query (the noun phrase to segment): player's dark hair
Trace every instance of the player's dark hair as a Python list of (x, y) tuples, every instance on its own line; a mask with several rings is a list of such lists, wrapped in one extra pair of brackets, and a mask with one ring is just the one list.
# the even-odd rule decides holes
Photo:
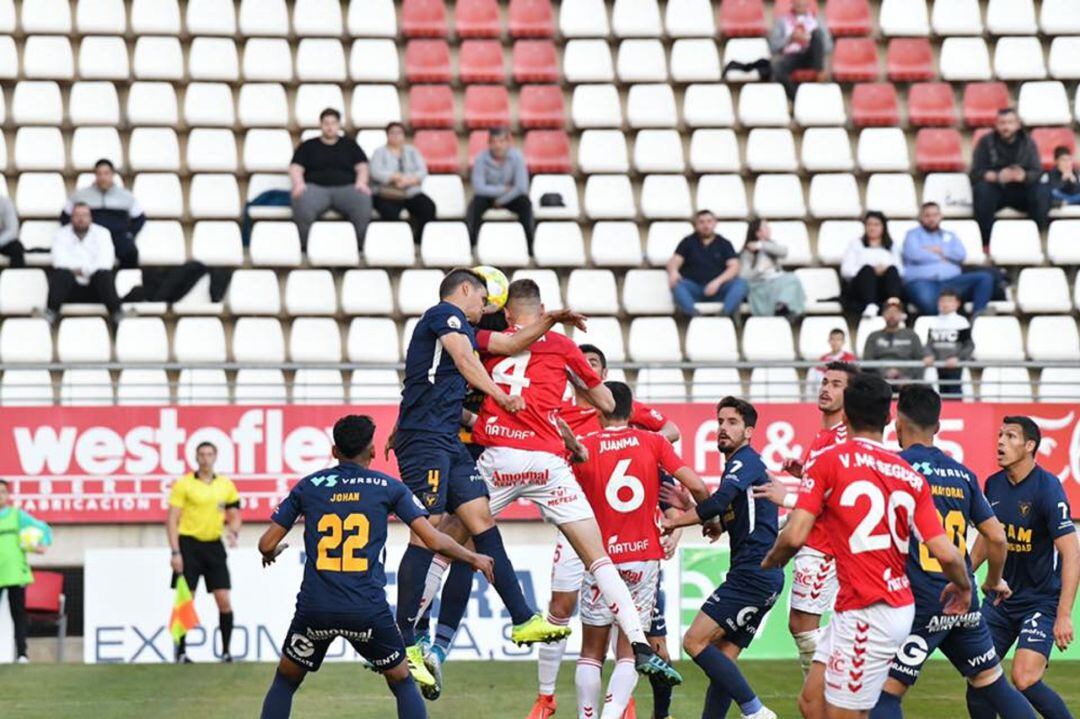
[(480, 320), (476, 325), (478, 329), (499, 332), (505, 331), (509, 326), (504, 311), (500, 310), (493, 312), (489, 312), (482, 315)]
[(199, 443), (196, 447), (196, 452), (197, 452), (205, 447), (208, 447), (214, 450), (215, 454), (218, 451), (216, 445), (209, 441), (204, 441)]
[(731, 396), (726, 396), (717, 403), (717, 414), (722, 409), (727, 408), (731, 408), (735, 410), (743, 420), (746, 427), (755, 427), (757, 422), (758, 416), (757, 412), (753, 405), (745, 400)]
[(607, 369), (607, 358), (603, 351), (596, 346), (592, 344), (585, 343), (578, 346), (580, 350), (583, 354), (595, 354), (600, 360), (601, 366), (603, 369)]
[(321, 111), (319, 115), (319, 119), (320, 123), (327, 117), (333, 117), (340, 122), (341, 120), (341, 114), (336, 108), (328, 107)]
[(532, 279), (524, 278), (513, 281), (509, 284), (507, 292), (507, 305), (513, 302), (524, 301), (534, 304), (539, 304), (541, 301), (541, 295), (539, 285)]
[(1035, 443), (1033, 454), (1037, 451), (1041, 443), (1041, 432), (1038, 426), (1030, 417), (1018, 415), (1013, 416), (1006, 416), (1003, 420), (1003, 424), (1014, 424), (1020, 426), (1024, 442), (1031, 441)]
[(847, 374), (849, 382), (860, 372), (857, 366), (850, 362), (836, 360), (828, 362), (825, 366), (825, 372), (836, 371)]
[(614, 407), (612, 411), (603, 413), (607, 419), (628, 420), (632, 414), (633, 404), (633, 398), (631, 389), (626, 383), (612, 380), (604, 383), (606, 387), (610, 390), (614, 399)]
[(440, 284), (439, 289), (439, 296), (441, 300), (447, 298), (456, 292), (461, 285), (467, 283), (472, 285), (478, 289), (487, 289), (487, 282), (483, 277), (471, 269), (465, 268), (456, 268), (449, 271)]
[(372, 443), (376, 427), (373, 419), (367, 415), (352, 415), (342, 416), (335, 424), (333, 430), (334, 443), (343, 457), (352, 458), (361, 455)]
[(897, 409), (899, 413), (913, 424), (922, 429), (929, 430), (935, 427), (939, 423), (942, 403), (940, 395), (930, 386), (925, 384), (911, 384), (900, 387)]
[(868, 431), (881, 432), (889, 421), (892, 392), (891, 386), (880, 376), (867, 373), (858, 373), (850, 378), (844, 393), (844, 412), (852, 431)]

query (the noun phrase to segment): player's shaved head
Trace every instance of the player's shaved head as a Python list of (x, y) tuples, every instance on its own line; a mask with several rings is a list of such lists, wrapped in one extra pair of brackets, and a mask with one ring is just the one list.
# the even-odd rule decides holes
[(844, 392), (844, 413), (848, 424), (853, 432), (863, 432), (882, 433), (889, 420), (892, 395), (891, 386), (880, 376), (864, 373), (860, 373), (851, 378)]
[(345, 415), (337, 421), (333, 428), (334, 450), (335, 457), (342, 460), (364, 463), (370, 459), (373, 454), (373, 442), (376, 425), (370, 415)]
[(507, 305), (526, 306), (532, 306), (539, 307), (541, 300), (541, 295), (539, 286), (533, 279), (520, 279), (514, 281), (509, 284), (507, 294)]
[(603, 384), (611, 391), (614, 401), (614, 407), (612, 411), (604, 413), (604, 417), (609, 420), (624, 421), (628, 421), (632, 413), (633, 405), (633, 398), (631, 389), (626, 383), (618, 381), (608, 381)]
[(915, 427), (923, 430), (936, 431), (940, 418), (942, 403), (940, 395), (929, 385), (917, 384), (903, 386), (899, 392), (897, 411), (906, 421)]

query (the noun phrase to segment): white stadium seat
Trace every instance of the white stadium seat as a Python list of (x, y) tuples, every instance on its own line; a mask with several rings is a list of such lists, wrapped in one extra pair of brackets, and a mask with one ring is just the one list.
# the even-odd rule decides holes
[(219, 35), (232, 36), (236, 34), (237, 25), (236, 18), (236, 9), (234, 3), (229, 0), (189, 0), (187, 4), (185, 25), (188, 35)]
[(1043, 0), (1041, 4), (1040, 24), (1044, 33), (1049, 35), (1080, 34), (1080, 14), (1078, 14), (1075, 0)]
[(670, 69), (672, 80), (677, 83), (706, 82), (719, 82), (721, 78), (720, 60), (715, 41), (710, 38), (696, 38), (694, 39), (680, 39), (675, 41), (671, 48)]
[(77, 170), (92, 170), (97, 161), (104, 158), (110, 160), (118, 171), (122, 171), (125, 166), (119, 133), (115, 127), (78, 127), (73, 131), (70, 158), (70, 165)]
[(44, 309), (48, 290), (48, 286), (45, 271), (39, 268), (6, 268), (0, 275), (0, 315), (28, 315), (35, 311)]
[(71, 80), (74, 75), (74, 57), (70, 42), (67, 37), (34, 35), (26, 38), (23, 44), (23, 74), (28, 79)]
[(348, 315), (388, 315), (395, 311), (389, 276), (385, 269), (354, 269), (346, 271), (341, 286), (341, 310)]
[(1080, 77), (1080, 37), (1073, 36), (1067, 37), (1054, 37), (1051, 45), (1048, 60), (1048, 68), (1050, 76), (1059, 79), (1075, 80)]
[(805, 223), (799, 220), (794, 221), (779, 221), (771, 222), (772, 239), (787, 248), (788, 252), (783, 261), (787, 266), (798, 266), (809, 265), (813, 263), (813, 257), (811, 251), (808, 231)]
[[(281, 190), (287, 192), (291, 190), (291, 184), (287, 174), (273, 174), (255, 173), (248, 178), (248, 191), (247, 198), (249, 202), (255, 199), (264, 192), (271, 190)], [(249, 206), (248, 212), (251, 219), (291, 219), (291, 208), (268, 206), (264, 207), (254, 206)]]
[(839, 83), (801, 83), (797, 89), (794, 104), (794, 114), (796, 122), (803, 127), (822, 126), (843, 126), (847, 120), (842, 93)]
[(169, 37), (141, 36), (136, 41), (133, 58), (133, 75), (138, 80), (157, 80), (178, 81), (184, 78), (184, 68), (183, 55), (178, 37)]
[(734, 324), (729, 317), (693, 317), (687, 326), (685, 338), (687, 359), (694, 362), (738, 362), (738, 343)]
[(742, 333), (742, 351), (744, 358), (748, 361), (793, 360), (796, 356), (790, 323), (783, 317), (760, 317), (756, 316), (746, 319)]
[(21, 171), (46, 171), (51, 170), (62, 171), (66, 169), (67, 163), (63, 138), (59, 128), (53, 127), (24, 127), (17, 130), (14, 147), (14, 166)]
[(229, 286), (228, 301), (230, 312), (239, 315), (277, 315), (281, 312), (280, 289), (275, 271), (267, 269), (258, 269), (246, 270), (242, 269), (234, 272)]
[[(537, 220), (558, 219), (577, 219), (580, 214), (580, 206), (576, 180), (570, 175), (551, 175), (544, 174), (532, 176), (529, 195), (533, 208), (534, 216)], [(542, 206), (541, 200), (545, 194), (557, 194), (563, 199), (563, 206)], [(464, 216), (464, 207), (457, 216)]]
[(583, 313), (595, 315), (615, 315), (619, 310), (615, 276), (610, 270), (596, 269), (578, 269), (570, 273), (567, 285), (567, 305)]
[(629, 315), (672, 315), (675, 309), (668, 282), (666, 272), (662, 270), (642, 269), (631, 269), (626, 274), (623, 285), (622, 306)]
[[(739, 38), (728, 39), (725, 44), (723, 61), (724, 67), (734, 61), (742, 63), (753, 63), (760, 59), (767, 59), (772, 56), (765, 38)], [(740, 70), (732, 70), (727, 75), (727, 82), (740, 82), (755, 81), (759, 80), (757, 72), (744, 72)]]
[(983, 25), (979, 0), (934, 0), (931, 20), (935, 34), (941, 36), (968, 35), (983, 35)]
[(835, 269), (831, 268), (801, 268), (795, 270), (795, 274), (802, 284), (806, 297), (806, 313), (811, 314), (839, 314), (842, 309), (838, 300), (841, 290), (839, 278)]
[(325, 267), (354, 267), (359, 264), (359, 252), (356, 240), (355, 230), (350, 222), (320, 221), (313, 224), (309, 232), (307, 244), (307, 253), (308, 261), (312, 266)]
[(111, 375), (107, 369), (67, 369), (62, 373), (60, 391), (60, 404), (74, 406), (112, 405), (114, 400)]
[(411, 267), (415, 261), (415, 248), (410, 225), (405, 222), (379, 222), (370, 224), (366, 233), (364, 248), (365, 261), (370, 267)]
[(396, 371), (392, 369), (355, 369), (350, 375), (350, 395), (351, 401), (375, 404), (399, 404), (401, 397), (401, 382)]
[(662, 33), (659, 6), (657, 0), (615, 0), (611, 21), (612, 29), (616, 37), (659, 37)]
[(719, 398), (727, 396), (743, 396), (744, 392), (739, 372), (735, 367), (700, 367), (693, 370), (691, 393), (691, 401), (715, 404)]
[(1024, 346), (1020, 324), (1016, 317), (994, 316), (981, 316), (976, 318), (972, 326), (972, 340), (975, 346), (974, 353), (975, 360), (989, 362), (1024, 361)]
[(167, 127), (135, 127), (130, 134), (128, 148), (129, 154), (128, 158), (131, 170), (138, 172), (155, 171), (165, 171), (178, 172), (180, 168), (179, 140), (174, 129)]
[(241, 0), (239, 11), (239, 24), (240, 34), (244, 36), (266, 36), (283, 37), (288, 35), (290, 30), (288, 12), (285, 0)]
[(116, 362), (123, 363), (167, 362), (169, 357), (169, 344), (165, 325), (162, 319), (155, 317), (131, 317), (123, 320), (117, 325), (115, 342)]
[(687, 87), (684, 93), (683, 106), (683, 120), (688, 127), (730, 127), (735, 125), (734, 107), (729, 87), (725, 84), (694, 84)]
[(1080, 354), (1080, 336), (1075, 319), (1067, 315), (1061, 316), (1037, 316), (1030, 319), (1027, 330), (1027, 353), (1033, 361), (1074, 361)]
[[(309, 128), (318, 127), (319, 123), (318, 117), (324, 108), (335, 108), (344, 118), (345, 114), (345, 101), (341, 86), (334, 84), (320, 83), (299, 84), (295, 95), (294, 114), (297, 124), (303, 128)], [(360, 87), (354, 90), (353, 109), (353, 124), (359, 126), (365, 126), (358, 122), (356, 110), (358, 103), (364, 103), (363, 99), (358, 101), (356, 96), (360, 94)], [(383, 114), (393, 112), (393, 107), (388, 105), (380, 109)]]
[(294, 150), (291, 137), (288, 131), (284, 129), (270, 129), (261, 128), (248, 130), (244, 138), (243, 151), (243, 167), (246, 172), (286, 172), (290, 163)]
[(622, 126), (622, 114), (621, 103), (617, 88), (612, 84), (579, 84), (574, 89), (571, 102), (571, 116), (574, 126), (580, 129), (599, 128), (617, 128)]
[(122, 37), (104, 36), (89, 36), (82, 39), (78, 57), (79, 75), (82, 79), (127, 81), (130, 75), (127, 47)]
[(101, 317), (66, 317), (61, 320), (57, 334), (57, 358), (59, 362), (66, 363), (91, 362), (109, 362), (112, 357), (112, 343), (105, 320)]
[(323, 36), (340, 37), (344, 31), (340, 0), (297, 0), (293, 9), (293, 27), (296, 34), (301, 37), (312, 36)]
[[(590, 244), (590, 254), (593, 264), (599, 267), (639, 267), (642, 260), (642, 251), (641, 240), (636, 223), (625, 221), (598, 222), (593, 226)], [(539, 265), (552, 265), (551, 260), (545, 261), (537, 248), (534, 254)], [(584, 264), (583, 252), (580, 261), (570, 266), (579, 266)], [(567, 235), (571, 234), (571, 229), (567, 227)], [(539, 228), (537, 240), (539, 242)]]
[(643, 368), (638, 371), (636, 383), (638, 394), (642, 401), (659, 402), (686, 402), (687, 396), (685, 378), (681, 369), (671, 368)]
[(743, 86), (739, 92), (738, 114), (742, 124), (749, 127), (762, 126), (775, 126), (786, 127), (791, 120), (788, 110), (788, 101), (782, 85), (775, 83), (755, 83)]
[(627, 98), (627, 119), (631, 127), (636, 128), (658, 127), (662, 128), (675, 127), (677, 123), (677, 118), (674, 94), (671, 86), (667, 84), (639, 84), (630, 86)]
[(929, 35), (929, 17), (925, 0), (883, 0), (879, 11), (878, 24), (884, 36), (913, 36), (924, 37)]
[(120, 121), (120, 109), (118, 96), (114, 84), (110, 82), (77, 82), (72, 85), (69, 96), (69, 117), (73, 125), (118, 125)]
[(358, 317), (351, 320), (347, 341), (347, 354), (350, 362), (397, 362), (400, 358), (397, 326), (394, 320), (385, 318), (368, 318)]
[(803, 395), (801, 381), (797, 371), (790, 367), (755, 367), (751, 373), (749, 387), (749, 396), (751, 401), (764, 403), (777, 402), (792, 402), (802, 399)]
[(136, 130), (145, 125), (162, 125), (174, 127), (179, 123), (178, 101), (172, 84), (167, 82), (135, 82), (130, 85), (127, 100), (126, 111), (128, 122), (134, 126)]
[(970, 180), (966, 173), (957, 172), (955, 173), (930, 173), (924, 177), (922, 202), (938, 202), (944, 217), (971, 217), (973, 207), (973, 195)]
[(234, 362), (248, 364), (280, 363), (285, 361), (285, 340), (280, 321), (275, 317), (240, 317), (234, 323), (231, 341), (232, 357)]
[(126, 13), (123, 0), (78, 0), (76, 8), (76, 27), (79, 33), (84, 35), (99, 34), (112, 34), (121, 35), (125, 33), (127, 28)]
[(838, 316), (811, 316), (803, 318), (799, 331), (798, 346), (799, 357), (804, 360), (812, 361), (818, 359), (831, 351), (828, 342), (830, 334), (835, 328), (845, 331), (844, 350), (852, 351), (849, 333), (845, 318)]
[(1042, 44), (1037, 36), (1010, 36), (998, 39), (994, 53), (994, 66), (996, 75), (999, 79), (1008, 81), (1031, 80), (1040, 80), (1046, 77)]
[(828, 265), (837, 265), (841, 263), (844, 252), (854, 239), (861, 238), (864, 232), (862, 222), (851, 220), (828, 220), (821, 223), (818, 229), (817, 242), (817, 256), (821, 263)]
[(586, 181), (584, 197), (585, 214), (591, 219), (632, 219), (637, 215), (629, 176), (621, 175), (592, 175)]
[(814, 127), (804, 130), (801, 146), (801, 161), (805, 169), (810, 172), (849, 172), (854, 170), (855, 165), (847, 130), (842, 127)]
[(755, 128), (750, 130), (746, 145), (746, 166), (752, 172), (794, 172), (798, 170), (794, 137), (789, 129), (783, 128)]
[(188, 135), (186, 158), (187, 169), (191, 172), (236, 172), (238, 166), (235, 136), (232, 130), (222, 129), (197, 128), (190, 131)]
[[(533, 246), (533, 255), (539, 267), (580, 267), (586, 265), (584, 243), (580, 225), (572, 221), (549, 221), (539, 223), (536, 228)], [(623, 223), (598, 223), (594, 228), (592, 241), (594, 248), (597, 240), (596, 226)]]
[(733, 129), (726, 128), (718, 129), (695, 129), (691, 137), (690, 146), (690, 166), (696, 173), (739, 173), (742, 167), (740, 159), (738, 141)]
[(225, 83), (193, 82), (187, 86), (185, 93), (184, 110), (186, 124), (191, 127), (210, 126), (232, 128), (235, 124), (235, 105), (231, 88)]
[(641, 215), (647, 219), (674, 219), (686, 217), (692, 213), (689, 184), (683, 175), (665, 175), (657, 174), (646, 176), (641, 186)]
[(131, 30), (137, 36), (145, 34), (180, 35), (181, 29), (181, 15), (178, 0), (133, 0), (131, 7)]
[(386, 144), (386, 133), (385, 129), (371, 128), (358, 130), (357, 134), (356, 141), (369, 157), (373, 154), (376, 149)]
[(609, 130), (591, 129), (583, 132), (579, 138), (578, 153), (578, 167), (585, 174), (602, 173), (625, 173), (629, 171), (629, 161), (625, 134), (620, 130)]
[(696, 207), (697, 211), (708, 210), (719, 218), (745, 218), (749, 213), (749, 206), (747, 202), (746, 193), (742, 178), (737, 175), (721, 175), (704, 175), (699, 178), (696, 193)]
[(296, 225), (291, 222), (260, 221), (255, 223), (251, 231), (250, 244), (251, 261), (254, 266), (293, 267), (300, 265), (301, 261), (300, 239)]
[(347, 18), (347, 27), (349, 35), (363, 37), (386, 37), (393, 38), (397, 36), (397, 26), (396, 15), (393, 0), (350, 0)]
[(292, 403), (297, 404), (342, 404), (345, 400), (345, 387), (340, 371), (331, 369), (301, 368), (294, 373), (292, 384)]
[(867, 210), (878, 210), (885, 213), (887, 217), (914, 217), (917, 213), (917, 203), (914, 182), (912, 176), (906, 173), (879, 173), (870, 176), (867, 183), (866, 206)]
[[(460, 177), (456, 175), (429, 175), (423, 180), (422, 189), (435, 203), (437, 211), (436, 218), (443, 220), (464, 218), (465, 213), (465, 199), (464, 186)], [(534, 202), (534, 212), (538, 212), (542, 208), (538, 208)]]
[(170, 220), (148, 220), (136, 238), (140, 262), (148, 266), (183, 264), (186, 260), (186, 242), (183, 229), (179, 222)]
[(341, 332), (337, 320), (329, 317), (301, 317), (293, 320), (290, 327), (289, 348), (290, 361), (300, 363), (340, 362), (342, 358)]
[(983, 81), (992, 79), (989, 51), (985, 41), (980, 37), (946, 37), (942, 44), (939, 56), (939, 66), (942, 79), (952, 82)]
[(401, 313), (408, 316), (418, 316), (423, 314), (426, 310), (439, 301), (438, 289), (444, 275), (442, 271), (435, 269), (406, 269), (400, 275), (397, 294), (398, 298), (398, 307)]
[(989, 249), (990, 256), (995, 264), (1010, 265), (1035, 265), (1042, 264), (1044, 260), (1040, 233), (1034, 221), (1021, 219), (995, 220), (991, 233)]
[(67, 194), (62, 175), (58, 173), (42, 172), (32, 172), (19, 174), (15, 198), (15, 204), (20, 219), (35, 217), (57, 217), (65, 203)]
[(983, 249), (981, 235), (977, 224), (974, 220), (967, 219), (963, 220), (946, 220), (942, 222), (942, 229), (955, 233), (963, 244), (967, 254), (964, 265), (981, 265), (986, 264), (986, 256)]
[(754, 212), (761, 216), (775, 218), (802, 218), (807, 214), (803, 195), (801, 179), (796, 174), (767, 174), (758, 176), (754, 187), (753, 204)]
[[(385, 128), (388, 123), (402, 121), (401, 106), (397, 89), (392, 85), (355, 85), (352, 92), (350, 117), (353, 125), (358, 128), (371, 127)], [(311, 112), (304, 110), (305, 115), (301, 114), (300, 105), (297, 104), (297, 122), (303, 126), (317, 126), (317, 116), (321, 109)], [(322, 103), (318, 108), (333, 107), (338, 98), (334, 97), (317, 100)], [(336, 89), (336, 86), (318, 86), (331, 88)], [(340, 89), (335, 91), (340, 95)], [(301, 86), (301, 90), (305, 87), (313, 86)]]
[(631, 321), (628, 333), (628, 349), (631, 360), (638, 362), (677, 362), (682, 360), (682, 353), (680, 348), (679, 331), (674, 318), (670, 317), (639, 317)]
[(1059, 267), (1042, 268), (1027, 267), (1020, 270), (1016, 293), (1016, 301), (1020, 310), (1027, 314), (1052, 313), (1069, 313), (1073, 307), (1068, 280), (1063, 269)]
[[(471, 265), (473, 261), (472, 250), (466, 225), (462, 222), (436, 222), (425, 224), (420, 250), (423, 265), (431, 267), (454, 267)], [(537, 228), (542, 227), (548, 223), (543, 223)]]
[(621, 321), (612, 317), (591, 317), (586, 332), (574, 328), (572, 334), (573, 341), (579, 344), (590, 343), (602, 349), (609, 362), (623, 362), (626, 358)]
[(664, 266), (672, 255), (676, 247), (681, 240), (694, 231), (691, 223), (687, 221), (660, 221), (650, 223), (646, 241), (646, 254), (649, 264), (653, 266)]
[(651, 173), (670, 172), (681, 173), (685, 171), (685, 163), (683, 156), (682, 140), (680, 134), (674, 129), (655, 129), (651, 130), (640, 130), (634, 140), (634, 155), (633, 164), (638, 173)]
[(670, 37), (714, 37), (716, 30), (712, 7), (709, 0), (669, 0), (665, 7), (665, 26)]
[(610, 49), (606, 41), (593, 39), (570, 39), (564, 47), (562, 61), (564, 79), (570, 84), (587, 83), (610, 83), (615, 81), (615, 71)]
[(305, 38), (299, 41), (295, 57), (295, 67), (298, 79), (302, 82), (343, 82), (346, 78), (346, 61), (343, 47), (339, 39)]
[(39, 33), (69, 34), (72, 28), (70, 3), (66, 0), (25, 0), (21, 4), (21, 11), (20, 24), (22, 32), (28, 34)]
[(15, 85), (12, 100), (12, 118), (17, 125), (49, 125), (58, 126), (63, 124), (63, 106), (59, 84), (53, 81), (22, 81)]
[(1074, 240), (1080, 232), (1080, 220), (1072, 219), (1059, 219), (1050, 224), (1047, 243), (1047, 255), (1051, 263), (1058, 265), (1080, 265), (1080, 245)]
[(293, 69), (292, 52), (287, 40), (280, 38), (250, 38), (245, 42), (242, 65), (244, 78), (248, 81), (283, 82), (292, 82), (294, 77)]
[(287, 392), (283, 373), (280, 369), (260, 368), (241, 368), (236, 374), (234, 388), (234, 402), (238, 405), (250, 405), (281, 404), (287, 402)]
[(530, 264), (526, 236), (523, 228), (519, 222), (485, 222), (480, 227), (476, 248), (477, 262), (498, 267), (524, 267)]
[(1028, 370), (1024, 367), (990, 366), (982, 370), (979, 388), (979, 399), (984, 402), (1032, 402), (1033, 398)]
[(400, 78), (400, 65), (397, 46), (392, 39), (355, 39), (351, 47), (348, 66), (350, 79), (359, 83), (396, 83)]
[(1080, 399), (1080, 368), (1072, 367), (1046, 367), (1041, 370), (1039, 377), (1038, 389), (1040, 402), (1075, 402)]
[(53, 344), (51, 328), (48, 322), (42, 318), (12, 318), (4, 321), (0, 328), (0, 358), (5, 364), (20, 363), (48, 363), (53, 361)]
[(907, 141), (904, 132), (899, 128), (865, 128), (860, 132), (857, 153), (857, 158), (860, 169), (865, 172), (906, 172), (910, 170)]
[[(555, 271), (550, 269), (518, 269), (513, 273), (511, 281), (526, 280), (531, 280), (536, 283), (540, 291), (541, 301), (548, 310), (558, 310), (564, 307), (560, 285), (559, 278)], [(562, 325), (556, 325), (555, 331), (562, 332)], [(425, 311), (433, 302), (422, 309)]]
[(987, 8), (986, 26), (991, 35), (1033, 35), (1037, 33), (1036, 16), (1033, 0), (989, 0)]
[(229, 174), (196, 174), (191, 177), (188, 194), (189, 212), (193, 219), (239, 219), (241, 212), (240, 194), (236, 176)]
[(561, 3), (559, 10), (559, 31), (565, 38), (588, 37), (605, 37), (609, 35), (607, 12), (604, 2), (600, 0), (578, 0), (577, 2)]
[(47, 406), (53, 404), (53, 386), (49, 371), (42, 369), (6, 369), (0, 382), (0, 405), (7, 406)]
[(205, 404), (227, 404), (229, 400), (229, 389), (224, 370), (216, 369), (185, 368), (180, 371), (177, 383), (177, 402), (182, 405)]
[(1041, 82), (1025, 82), (1020, 87), (1018, 109), (1021, 121), (1025, 126), (1038, 125), (1069, 125), (1073, 119), (1064, 84), (1059, 81), (1043, 81)]
[(14, 80), (19, 74), (19, 59), (18, 52), (13, 38), (9, 36), (0, 36), (0, 78), (10, 80)]

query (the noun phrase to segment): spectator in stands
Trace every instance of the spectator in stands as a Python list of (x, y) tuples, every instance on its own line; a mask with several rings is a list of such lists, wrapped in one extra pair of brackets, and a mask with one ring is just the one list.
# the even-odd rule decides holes
[(72, 210), (75, 204), (82, 203), (90, 206), (93, 223), (108, 230), (112, 238), (115, 254), (121, 268), (137, 268), (139, 264), (135, 238), (146, 222), (145, 213), (132, 193), (115, 182), (115, 167), (109, 159), (99, 159), (94, 165), (94, 181), (89, 185), (79, 189), (70, 197), (61, 214), (60, 221), (64, 225), (71, 221)]
[(748, 297), (751, 314), (755, 316), (775, 316), (795, 317), (802, 315), (805, 309), (806, 296), (801, 283), (793, 273), (784, 271), (780, 262), (788, 253), (787, 247), (771, 239), (771, 227), (766, 220), (754, 217), (749, 223), (744, 247), (739, 256), (740, 277), (748, 283)]
[(1043, 201), (1049, 206), (1080, 205), (1080, 184), (1074, 164), (1074, 160), (1071, 150), (1065, 146), (1060, 146), (1054, 149), (1055, 167), (1043, 175), (1041, 186), (1049, 194), (1049, 198)]
[(0, 196), (0, 254), (7, 256), (11, 267), (15, 268), (24, 267), (25, 263), (24, 255), (25, 249), (18, 237), (19, 231), (19, 223), (14, 204), (7, 196)]
[(826, 371), (826, 367), (830, 362), (839, 361), (854, 364), (857, 360), (856, 355), (844, 348), (846, 333), (844, 329), (838, 327), (831, 330), (828, 336), (828, 342), (830, 350), (819, 358), (820, 365), (809, 370), (807, 377), (807, 385), (811, 393), (815, 396), (819, 390), (820, 384)]
[(416, 244), (420, 244), (425, 223), (435, 219), (436, 207), (432, 199), (422, 191), (421, 186), (427, 174), (427, 168), (422, 154), (412, 145), (406, 144), (405, 126), (399, 122), (392, 122), (386, 128), (387, 144), (375, 150), (371, 159), (371, 175), (373, 182), (374, 206), (383, 220), (398, 220), (403, 209), (408, 210)]
[(784, 85), (789, 98), (795, 98), (795, 84), (790, 77), (795, 70), (810, 69), (817, 71), (819, 81), (825, 81), (825, 60), (832, 47), (832, 39), (823, 16), (810, 11), (808, 0), (794, 0), (790, 12), (777, 18), (769, 38), (769, 46), (772, 53), (772, 79)]
[(939, 362), (937, 373), (939, 382), (939, 392), (944, 397), (958, 397), (962, 395), (961, 377), (962, 369), (958, 366), (960, 361), (971, 359), (974, 348), (971, 333), (971, 326), (967, 318), (960, 315), (961, 299), (958, 293), (954, 290), (947, 288), (940, 292), (938, 303), (938, 314), (929, 326), (928, 341), (924, 351), (924, 363), (928, 368)]
[[(863, 351), (863, 362), (888, 361), (921, 361), (924, 355), (922, 344), (917, 334), (912, 329), (901, 326), (904, 316), (901, 300), (896, 299), (886, 300), (883, 312), (885, 328), (871, 333), (867, 338)], [(922, 373), (922, 367), (878, 366), (880, 367), (865, 367), (866, 371), (877, 373), (891, 383), (896, 384), (918, 379)]]
[[(35, 581), (25, 555), (29, 552), (42, 553), (52, 542), (51, 528), (45, 523), (33, 517), (23, 509), (11, 506), (9, 482), (0, 478), (0, 597), (6, 591), (8, 596), (9, 608), (14, 629), (17, 663), (24, 664), (29, 662), (27, 649), (28, 619), (25, 607), (26, 587)], [(36, 528), (40, 533), (40, 541), (24, 545), (21, 538), (23, 531)]]
[(841, 265), (841, 276), (844, 283), (843, 292), (844, 303), (850, 312), (868, 317), (875, 317), (887, 300), (901, 297), (903, 288), (900, 272), (900, 263), (887, 227), (885, 215), (879, 211), (868, 211), (864, 218), (864, 233), (861, 238), (854, 239), (845, 250)]
[(703, 302), (723, 302), (724, 313), (730, 316), (736, 315), (749, 290), (747, 282), (740, 275), (740, 261), (731, 243), (715, 233), (716, 217), (710, 210), (701, 210), (695, 216), (695, 232), (682, 239), (666, 266), (675, 303), (684, 314), (692, 317), (698, 314), (694, 303)]
[(71, 222), (60, 227), (54, 236), (51, 253), (53, 269), (50, 276), (48, 297), (45, 318), (52, 324), (56, 323), (63, 302), (99, 302), (105, 305), (114, 323), (118, 323), (122, 317), (120, 302), (115, 287), (113, 267), (115, 262), (115, 250), (108, 230), (92, 222), (91, 208), (85, 203), (77, 201), (71, 209)]
[(327, 210), (333, 209), (346, 216), (354, 227), (359, 249), (363, 251), (364, 236), (372, 214), (372, 191), (368, 183), (369, 177), (368, 158), (356, 142), (341, 133), (341, 114), (336, 109), (326, 108), (320, 114), (320, 135), (301, 143), (296, 149), (289, 168), (293, 217), (299, 232), (302, 250), (306, 252), (308, 234), (313, 223)]
[(979, 271), (963, 273), (962, 265), (966, 257), (966, 251), (960, 239), (953, 232), (940, 228), (942, 214), (938, 203), (928, 202), (921, 207), (918, 226), (908, 231), (906, 235), (903, 250), (905, 289), (909, 300), (917, 306), (920, 314), (931, 315), (937, 311), (937, 300), (944, 288), (954, 289), (962, 298), (972, 301), (974, 315), (983, 312), (992, 296), (994, 289), (994, 278), (990, 273)]
[(529, 178), (524, 157), (520, 151), (512, 147), (509, 131), (505, 128), (495, 128), (490, 131), (488, 148), (480, 152), (476, 157), (471, 176), (474, 195), (467, 210), (467, 223), (472, 244), (476, 244), (484, 212), (493, 207), (509, 210), (517, 216), (524, 229), (529, 249), (531, 254), (534, 228), (532, 206), (528, 195)]
[(981, 138), (974, 148), (970, 176), (973, 189), (973, 211), (980, 228), (984, 248), (988, 247), (996, 212), (1005, 206), (1025, 212), (1032, 217), (1041, 229), (1045, 229), (1048, 219), (1048, 206), (1036, 186), (1042, 171), (1037, 146), (1028, 133), (1022, 129), (1016, 109), (1006, 108), (998, 111), (994, 131)]

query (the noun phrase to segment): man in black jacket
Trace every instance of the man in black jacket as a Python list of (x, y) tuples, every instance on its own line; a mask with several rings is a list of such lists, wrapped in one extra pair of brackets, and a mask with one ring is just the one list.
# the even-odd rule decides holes
[(1034, 219), (1041, 229), (1045, 229), (1048, 219), (1048, 208), (1042, 193), (1037, 191), (1037, 182), (1042, 172), (1038, 150), (1033, 140), (1021, 127), (1019, 117), (1013, 108), (1005, 108), (998, 112), (994, 131), (981, 138), (974, 149), (970, 177), (973, 188), (974, 215), (979, 225), (984, 247), (988, 246), (995, 213), (1003, 207), (1009, 207), (1025, 212)]
[(115, 182), (115, 166), (109, 159), (101, 159), (95, 162), (93, 183), (75, 191), (62, 210), (60, 221), (63, 226), (70, 222), (74, 206), (81, 203), (90, 206), (93, 223), (106, 228), (112, 237), (116, 258), (121, 268), (137, 268), (139, 264), (136, 237), (147, 220), (145, 213), (132, 193)]

